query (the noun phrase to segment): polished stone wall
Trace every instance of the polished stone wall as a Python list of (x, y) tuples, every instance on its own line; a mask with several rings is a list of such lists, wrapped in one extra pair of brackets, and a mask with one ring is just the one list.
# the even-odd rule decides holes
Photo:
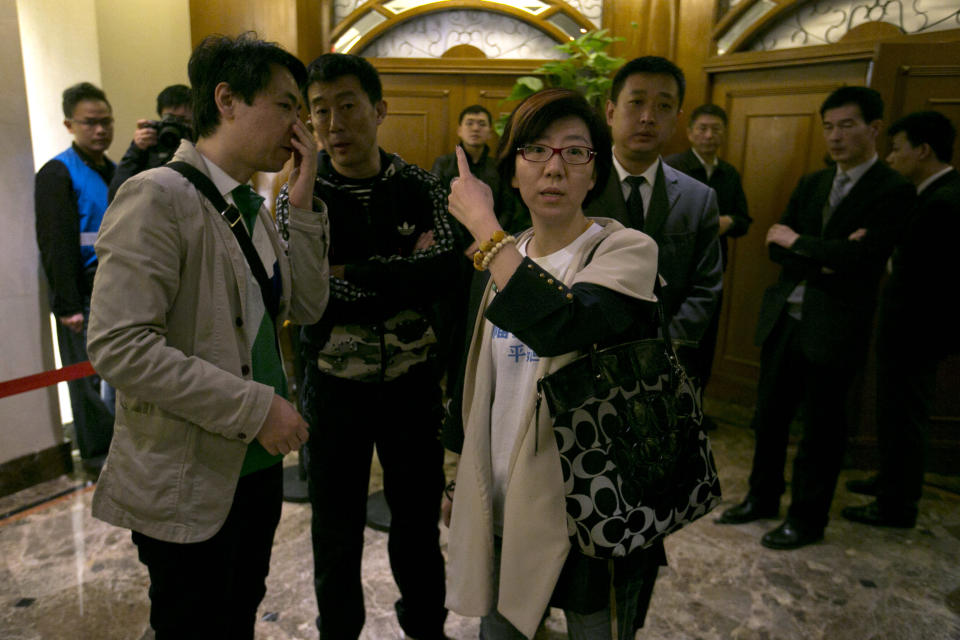
[[(0, 358), (0, 382), (44, 371), (53, 365), (46, 306), (41, 300), (41, 278), (35, 234), (33, 196), (34, 167), (17, 6), (16, 0), (0, 0), (0, 76), (3, 86), (0, 96), (0, 225), (3, 231), (0, 247), (0, 332), (3, 354)], [(59, 441), (59, 420), (55, 393), (49, 390), (38, 390), (0, 399), (0, 464), (56, 446)]]

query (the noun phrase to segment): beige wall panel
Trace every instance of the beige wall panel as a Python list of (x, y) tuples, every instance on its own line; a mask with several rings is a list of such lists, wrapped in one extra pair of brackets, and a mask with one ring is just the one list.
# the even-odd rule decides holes
[[(101, 77), (96, 5), (95, 0), (79, 0), (67, 4), (59, 0), (18, 0), (15, 5), (19, 29), (24, 75), (29, 106), (34, 164), (37, 169), (55, 155), (69, 146), (72, 138), (63, 125), (62, 92), (66, 87), (85, 80), (100, 87)], [(8, 57), (10, 63), (18, 58)], [(123, 148), (115, 144), (112, 149)]]
[[(36, 373), (52, 368), (53, 358), (49, 335), (46, 304), (42, 301), (33, 209), (33, 159), (17, 4), (14, 0), (0, 0), (0, 72), (5, 80), (0, 100), (0, 197), (4, 204), (0, 212), (0, 223), (4, 228), (0, 267), (0, 332), (4, 336), (3, 356), (0, 360), (0, 382)], [(0, 464), (54, 447), (62, 441), (55, 389), (50, 387), (0, 399)], [(61, 128), (62, 114), (52, 125)], [(0, 496), (9, 492), (0, 486)]]
[(99, 39), (100, 66), (104, 90), (113, 107), (116, 124), (111, 156), (114, 161), (119, 161), (133, 138), (137, 120), (142, 118), (157, 119), (156, 96), (163, 88), (172, 84), (189, 84), (187, 65), (191, 52), (189, 14), (189, 0), (168, 0), (156, 3), (130, 2), (126, 0), (97, 0), (97, 20)]

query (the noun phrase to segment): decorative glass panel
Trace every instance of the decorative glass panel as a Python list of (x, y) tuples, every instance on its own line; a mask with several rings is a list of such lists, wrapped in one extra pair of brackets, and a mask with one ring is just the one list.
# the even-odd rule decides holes
[[(602, 21), (602, 8), (603, 0), (563, 0), (567, 4), (593, 23), (595, 27), (599, 28)], [(396, 14), (400, 14), (414, 8), (428, 4), (444, 2), (449, 2), (452, 10), (456, 10), (457, 4), (456, 0), (387, 0), (381, 6)], [(335, 25), (339, 25), (353, 12), (364, 5), (368, 4), (368, 0), (334, 0), (333, 14)], [(487, 0), (492, 3), (508, 5), (525, 11), (533, 15), (537, 15), (551, 6), (542, 0)]]
[(960, 7), (957, 0), (815, 0), (805, 4), (797, 10), (780, 20), (754, 41), (751, 48), (755, 50), (771, 50), (837, 43), (849, 30), (868, 22), (888, 22), (907, 34), (960, 28)]
[(584, 17), (591, 21), (595, 27), (599, 29), (602, 25), (603, 7), (603, 0), (565, 0), (567, 4), (575, 9)]
[(564, 55), (553, 48), (556, 42), (539, 30), (520, 20), (493, 12), (474, 10), (460, 10), (432, 13), (407, 21), (390, 30), (374, 41), (360, 53), (363, 57), (436, 58), (455, 45), (471, 45), (484, 52), (487, 57), (493, 59), (559, 59)]

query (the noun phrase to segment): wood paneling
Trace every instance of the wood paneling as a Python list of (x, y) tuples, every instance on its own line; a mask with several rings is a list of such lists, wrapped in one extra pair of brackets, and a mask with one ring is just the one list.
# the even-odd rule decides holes
[[(495, 119), (502, 113), (508, 113), (514, 105), (504, 102), (517, 76), (527, 74), (537, 66), (537, 61), (522, 64), (470, 59), (429, 61), (430, 72), (423, 72), (428, 61), (371, 60), (380, 71), (389, 113), (379, 130), (379, 143), (385, 150), (398, 153), (406, 160), (429, 170), (437, 157), (452, 152), (458, 140), (456, 133), (459, 113), (469, 105), (480, 104), (489, 110)], [(489, 143), (492, 152), (496, 148), (497, 138), (495, 134)]]
[[(871, 85), (882, 93), (887, 100), (888, 122), (913, 111), (933, 109), (944, 113), (956, 126), (960, 126), (960, 54), (960, 42), (928, 44), (924, 43), (891, 43), (882, 43), (877, 46), (877, 61), (874, 67)], [(960, 138), (954, 144), (953, 160), (960, 158)]]
[(206, 36), (217, 33), (232, 36), (248, 31), (256, 31), (260, 38), (277, 42), (290, 52), (297, 52), (297, 13), (296, 0), (274, 0), (270, 2), (263, 2), (259, 0), (190, 0), (191, 36), (194, 47)]
[(448, 89), (431, 89), (391, 82), (390, 88), (385, 87), (384, 96), (388, 106), (387, 115), (378, 132), (378, 143), (386, 150), (398, 153), (407, 161), (429, 170), (434, 159), (446, 151), (446, 136), (436, 134), (444, 130), (451, 117), (450, 98), (452, 92)]
[(216, 33), (232, 36), (248, 31), (255, 31), (260, 38), (278, 43), (306, 63), (329, 49), (329, 39), (325, 34), (329, 34), (333, 3), (326, 0), (240, 0), (190, 0), (191, 38), (194, 48), (205, 36)]

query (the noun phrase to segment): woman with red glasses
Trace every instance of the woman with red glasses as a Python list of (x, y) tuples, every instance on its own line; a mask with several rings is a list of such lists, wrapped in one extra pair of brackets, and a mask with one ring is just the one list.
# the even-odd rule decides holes
[(656, 334), (657, 247), (651, 238), (608, 218), (586, 218), (583, 206), (602, 189), (612, 168), (611, 141), (606, 125), (578, 92), (553, 88), (530, 96), (512, 113), (496, 153), (502, 182), (514, 186), (531, 212), (532, 227), (514, 238), (503, 231), (497, 221), (489, 188), (471, 175), (459, 149), (460, 177), (452, 182), (448, 208), (480, 244), (473, 263), (486, 282), (473, 323), (461, 391), (452, 395), (463, 406), (455, 410), (444, 435), (446, 445), (460, 454), (456, 482), (446, 491), (451, 501), (447, 607), (461, 614), (481, 617), (480, 637), (489, 640), (532, 638), (550, 605), (564, 609), (571, 638), (630, 638), (642, 624), (663, 552), (659, 544), (612, 561), (588, 557), (570, 542), (560, 457), (549, 411), (537, 409), (537, 380), (575, 359), (588, 345), (620, 342)]

